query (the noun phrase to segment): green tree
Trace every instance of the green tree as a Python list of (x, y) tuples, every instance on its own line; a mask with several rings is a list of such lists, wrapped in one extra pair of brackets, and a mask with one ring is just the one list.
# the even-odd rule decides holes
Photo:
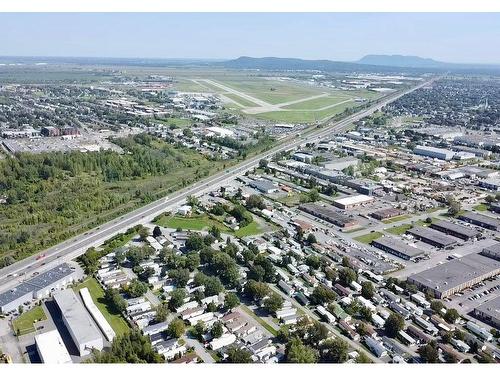
[(227, 293), (224, 300), (224, 308), (230, 310), (236, 307), (240, 304), (240, 301), (238, 297), (235, 293), (230, 293), (232, 292), (228, 293)]
[(436, 342), (433, 341), (425, 345), (420, 347), (417, 351), (420, 356), (425, 363), (438, 363), (439, 361), (439, 353), (438, 351)]
[(264, 300), (264, 306), (269, 312), (274, 313), (282, 308), (283, 306), (284, 301), (282, 297), (276, 293), (273, 292), (269, 297)]
[(313, 349), (303, 344), (299, 338), (295, 337), (288, 341), (286, 346), (285, 353), (286, 361), (290, 363), (316, 363), (318, 360), (318, 353)]
[(345, 286), (349, 286), (352, 282), (357, 280), (357, 276), (356, 272), (352, 269), (348, 267), (343, 267), (345, 268), (340, 269), (338, 275), (340, 283)]
[(142, 296), (146, 293), (148, 289), (148, 285), (146, 283), (142, 282), (137, 279), (133, 279), (127, 287), (126, 291), (128, 295), (132, 298), (134, 298)]
[(182, 336), (184, 334), (185, 330), (185, 325), (183, 321), (179, 318), (175, 318), (177, 319), (172, 320), (168, 326), (168, 334), (173, 337), (178, 338)]
[(452, 323), (452, 324), (456, 322), (456, 320), (458, 320), (460, 316), (457, 310), (453, 308), (449, 308), (451, 309), (447, 309), (446, 314), (445, 312), (444, 318), (448, 323)]
[(384, 328), (386, 333), (389, 337), (396, 337), (399, 331), (403, 329), (404, 327), (404, 320), (402, 316), (396, 313), (391, 313), (385, 322)]
[(186, 293), (185, 289), (181, 289), (179, 288), (174, 290), (170, 293), (170, 297), (169, 304), (170, 309), (175, 310), (180, 307), (184, 302), (185, 297), (186, 299)]
[(332, 363), (342, 363), (347, 361), (348, 357), (348, 350), (349, 346), (345, 341), (339, 338), (334, 339), (328, 339), (320, 345), (320, 358), (321, 362)]
[(218, 338), (222, 336), (223, 332), (223, 326), (221, 322), (219, 321), (218, 321), (214, 323), (210, 331), (212, 337), (214, 338)]
[(321, 284), (319, 284), (313, 291), (310, 298), (311, 299), (311, 303), (314, 304), (318, 305), (325, 304), (331, 302), (335, 299), (336, 295), (331, 289)]
[(371, 299), (374, 295), (374, 287), (372, 283), (368, 281), (366, 281), (361, 283), (362, 289), (361, 293), (363, 297), (367, 299)]
[(253, 362), (251, 358), (251, 353), (247, 350), (242, 348), (238, 348), (234, 346), (230, 346), (227, 351), (227, 355), (226, 362), (231, 363), (249, 363)]

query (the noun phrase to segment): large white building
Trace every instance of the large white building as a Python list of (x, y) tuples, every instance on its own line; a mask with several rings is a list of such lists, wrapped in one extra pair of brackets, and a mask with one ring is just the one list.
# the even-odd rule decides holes
[(450, 160), (455, 156), (455, 152), (446, 149), (426, 146), (421, 146), (419, 145), (415, 147), (414, 152), (415, 154), (443, 160)]
[(0, 312), (5, 313), (17, 309), (26, 302), (32, 302), (30, 301), (49, 297), (53, 291), (63, 288), (74, 280), (74, 274), (75, 272), (67, 263), (62, 264), (23, 282), (15, 287), (5, 292), (0, 294)]
[(80, 356), (90, 354), (92, 349), (102, 350), (104, 345), (103, 337), (83, 305), (79, 300), (73, 289), (67, 289), (54, 294), (54, 299), (61, 312), (63, 321), (67, 328), (79, 352)]
[(51, 364), (61, 364), (72, 363), (70, 355), (57, 329), (43, 333), (39, 334), (35, 336), (35, 342), (38, 353), (42, 363)]

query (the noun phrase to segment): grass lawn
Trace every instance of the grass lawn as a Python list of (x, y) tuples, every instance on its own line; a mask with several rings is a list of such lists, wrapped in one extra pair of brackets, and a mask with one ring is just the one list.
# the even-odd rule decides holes
[(236, 231), (235, 230), (235, 235), (239, 238), (256, 235), (262, 233), (262, 229), (256, 221), (252, 221), (251, 223), (246, 226), (241, 228)]
[(277, 111), (266, 112), (255, 115), (255, 117), (266, 120), (293, 123), (305, 123), (319, 121), (332, 117), (343, 112), (346, 108), (355, 107), (356, 103), (352, 101), (343, 104), (323, 110), (318, 111), (310, 110), (299, 110)]
[(410, 224), (404, 224), (402, 225), (386, 229), (386, 231), (390, 233), (395, 235), (399, 235), (403, 234), (414, 225)]
[(396, 222), (407, 219), (411, 216), (409, 215), (400, 215), (395, 217), (383, 220), (382, 221), (382, 222), (387, 224)]
[(259, 105), (238, 95), (230, 93), (227, 93), (223, 95), (231, 99), (245, 107), (256, 107)]
[(251, 309), (246, 306), (242, 304), (243, 305), (240, 305), (242, 309), (255, 319), (256, 321), (270, 333), (274, 336), (276, 336), (279, 332), (261, 318), (254, 313)]
[(288, 207), (293, 207), (298, 205), (301, 203), (300, 198), (301, 198), (301, 194), (297, 193), (294, 193), (275, 199), (279, 202), (283, 204)]
[(281, 108), (287, 109), (302, 110), (315, 110), (323, 108), (327, 106), (333, 105), (349, 99), (349, 96), (340, 95), (336, 96), (330, 95), (297, 103), (286, 106)]
[(369, 244), (374, 240), (375, 240), (383, 236), (384, 235), (380, 232), (372, 232), (374, 233), (370, 233), (356, 237), (353, 239), (362, 243)]
[(34, 308), (22, 314), (12, 322), (14, 331), (20, 335), (22, 335), (36, 331), (33, 324), (37, 321), (46, 320), (47, 318), (42, 307), (40, 306), (35, 306)]
[(87, 287), (95, 304), (100, 311), (111, 326), (114, 331), (118, 335), (124, 334), (130, 330), (129, 326), (121, 314), (114, 312), (107, 304), (104, 299), (104, 291), (95, 278), (89, 278), (83, 282), (75, 287), (75, 292), (85, 287)]
[(482, 204), (476, 205), (474, 208), (474, 210), (479, 211), (487, 211), (488, 209), (488, 205), (487, 205), (483, 203)]
[(214, 225), (220, 229), (221, 231), (228, 232), (231, 230), (221, 223), (211, 218), (207, 215), (200, 215), (192, 217), (170, 216), (164, 216), (157, 220), (156, 223), (161, 226), (175, 229), (180, 228), (184, 230), (191, 230), (200, 231), (204, 229), (208, 229)]

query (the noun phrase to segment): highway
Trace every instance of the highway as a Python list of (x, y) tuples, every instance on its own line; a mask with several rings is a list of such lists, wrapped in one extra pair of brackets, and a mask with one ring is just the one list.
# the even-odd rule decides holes
[(169, 195), (168, 198), (163, 198), (137, 209), (95, 228), (67, 240), (44, 251), (40, 252), (46, 255), (42, 258), (35, 254), (0, 270), (0, 292), (10, 289), (20, 281), (30, 277), (34, 271), (41, 272), (82, 255), (89, 247), (102, 245), (104, 241), (136, 225), (148, 223), (155, 217), (184, 201), (190, 195), (200, 195), (217, 187), (225, 184), (257, 166), (260, 159), (270, 157), (277, 153), (297, 147), (306, 142), (313, 142), (343, 130), (353, 122), (371, 114), (391, 102), (439, 78), (439, 76), (405, 91), (394, 93), (383, 98), (377, 103), (340, 121), (328, 123), (319, 128), (312, 131), (306, 129), (303, 133), (285, 138), (275, 147), (263, 153), (248, 159), (235, 166), (225, 170)]

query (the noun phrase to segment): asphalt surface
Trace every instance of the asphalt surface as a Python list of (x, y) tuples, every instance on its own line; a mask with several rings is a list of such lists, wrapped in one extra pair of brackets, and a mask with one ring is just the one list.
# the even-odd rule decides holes
[(301, 134), (287, 137), (272, 149), (261, 154), (246, 160), (239, 164), (198, 182), (190, 186), (142, 207), (91, 230), (67, 240), (42, 252), (45, 255), (41, 258), (37, 255), (26, 258), (0, 270), (0, 292), (10, 289), (19, 282), (31, 276), (34, 271), (41, 272), (82, 255), (88, 248), (102, 245), (104, 241), (138, 224), (145, 224), (163, 212), (182, 202), (190, 195), (200, 195), (228, 182), (233, 179), (256, 167), (261, 159), (270, 157), (275, 154), (299, 146), (305, 142), (313, 142), (341, 131), (347, 127), (353, 122), (371, 114), (404, 95), (413, 91), (438, 78), (434, 78), (405, 91), (389, 95), (377, 103), (340, 121), (328, 123), (319, 128), (312, 131), (307, 129)]

